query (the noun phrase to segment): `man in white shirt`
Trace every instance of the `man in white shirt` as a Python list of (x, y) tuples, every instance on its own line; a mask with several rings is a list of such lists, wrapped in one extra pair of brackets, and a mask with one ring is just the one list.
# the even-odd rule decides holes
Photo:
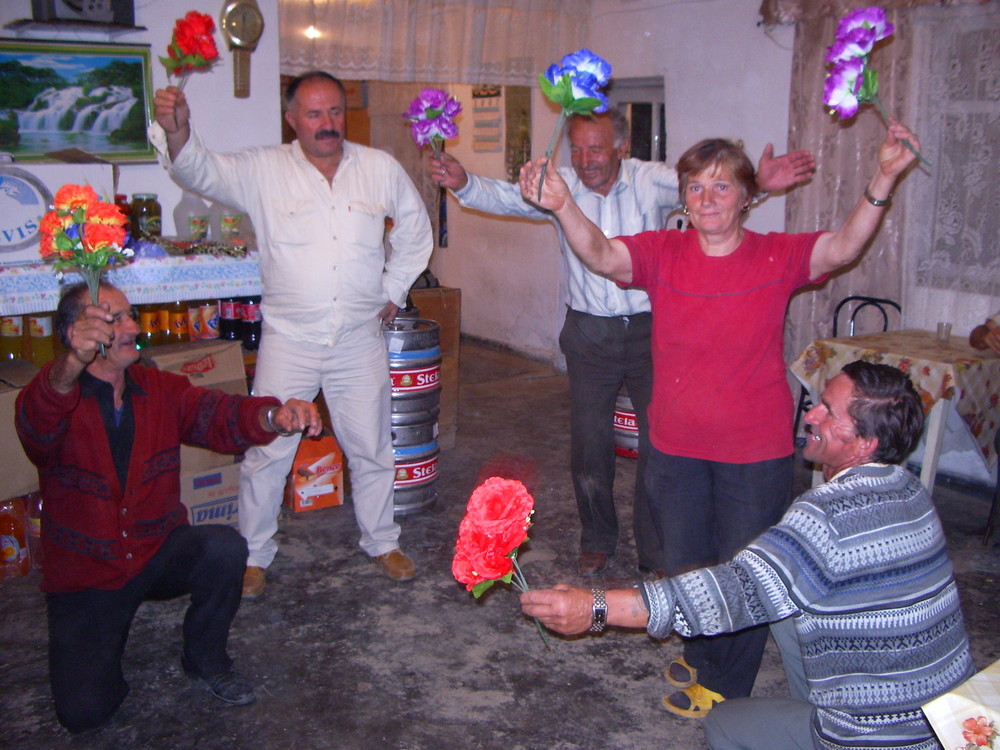
[[(385, 152), (348, 142), (345, 137), (346, 94), (341, 81), (318, 70), (298, 76), (287, 86), (284, 117), (298, 137), (292, 144), (250, 148), (224, 154), (208, 151), (191, 125), (187, 99), (175, 86), (155, 92), (155, 123), (149, 134), (171, 176), (182, 186), (247, 212), (259, 236), (264, 323), (253, 388), (254, 394), (311, 400), (322, 388), (338, 441), (344, 450), (351, 471), (353, 507), (361, 532), (360, 545), (394, 581), (410, 580), (415, 574), (414, 562), (399, 548), (400, 527), (393, 520), (394, 464), (390, 433), (391, 385), (381, 322), (392, 322), (416, 276), (426, 268), (433, 246), (430, 224), (422, 199), (399, 163)], [(251, 600), (264, 591), (265, 573), (278, 549), (274, 538), (285, 483), (300, 437), (288, 436), (249, 451), (241, 467), (239, 527), (250, 548), (243, 596)], [(383, 241), (386, 220), (392, 218), (391, 256), (386, 260)]]
[[(613, 416), (619, 391), (625, 385), (637, 418), (639, 433), (638, 461), (633, 509), (633, 531), (640, 570), (657, 571), (663, 567), (645, 491), (644, 469), (649, 450), (646, 412), (651, 397), (652, 381), (650, 302), (644, 290), (627, 290), (585, 268), (559, 233), (567, 277), (567, 313), (559, 344), (566, 358), (571, 400), (571, 471), (581, 524), (580, 573), (591, 575), (603, 572), (616, 549), (619, 531), (613, 496), (615, 469)], [(625, 158), (629, 148), (629, 124), (621, 112), (613, 108), (599, 115), (570, 117), (568, 130), (572, 169), (559, 169), (579, 207), (609, 238), (663, 228), (667, 214), (680, 208), (677, 172), (664, 163)], [(456, 159), (446, 154), (430, 161), (431, 177), (452, 192), (463, 206), (495, 214), (539, 219), (552, 217), (523, 200), (517, 185), (468, 173)], [(758, 163), (758, 182), (764, 192), (783, 189), (809, 178), (814, 170), (814, 159), (804, 150), (774, 159), (769, 144)]]

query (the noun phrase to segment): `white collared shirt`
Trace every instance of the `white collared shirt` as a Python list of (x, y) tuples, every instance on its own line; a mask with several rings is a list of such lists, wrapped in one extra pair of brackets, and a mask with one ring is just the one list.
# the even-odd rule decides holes
[[(291, 340), (331, 346), (346, 332), (374, 319), (388, 300), (403, 308), (410, 284), (427, 266), (433, 247), (432, 231), (423, 201), (400, 164), (385, 152), (345, 141), (343, 158), (331, 183), (307, 160), (298, 143), (248, 148), (226, 154), (210, 152), (195, 131), (174, 162), (169, 161), (163, 129), (154, 123), (149, 134), (165, 166), (180, 185), (249, 213), (257, 233), (263, 289), (262, 311), (268, 326)], [(387, 261), (383, 240), (387, 217), (394, 222), (389, 237), (392, 250)]]

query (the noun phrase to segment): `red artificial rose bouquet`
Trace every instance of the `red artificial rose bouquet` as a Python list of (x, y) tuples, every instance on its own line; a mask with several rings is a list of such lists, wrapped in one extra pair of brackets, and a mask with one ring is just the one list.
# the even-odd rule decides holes
[(168, 56), (158, 58), (167, 70), (168, 74), (180, 78), (179, 88), (183, 89), (188, 74), (195, 71), (207, 71), (220, 57), (214, 38), (215, 24), (211, 16), (191, 10), (183, 18), (176, 21), (171, 42), (167, 49)]
[[(452, 570), (454, 577), (478, 598), (495, 583), (502, 582), (514, 585), (521, 593), (530, 589), (517, 563), (518, 547), (529, 539), (528, 534), (534, 509), (534, 499), (520, 481), (493, 477), (486, 480), (474, 490), (468, 502), (466, 513), (460, 524)], [(536, 625), (547, 647), (547, 637), (536, 619)]]

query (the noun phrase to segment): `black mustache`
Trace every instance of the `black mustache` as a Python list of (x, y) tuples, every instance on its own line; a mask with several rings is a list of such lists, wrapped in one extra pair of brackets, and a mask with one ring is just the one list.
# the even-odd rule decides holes
[(340, 138), (341, 135), (340, 132), (333, 129), (328, 129), (326, 130), (320, 130), (316, 132), (315, 137), (318, 140), (322, 139), (335, 138)]

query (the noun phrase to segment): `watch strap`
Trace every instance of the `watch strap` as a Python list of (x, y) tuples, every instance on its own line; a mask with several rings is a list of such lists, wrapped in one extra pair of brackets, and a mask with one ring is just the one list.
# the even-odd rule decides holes
[(592, 622), (588, 632), (597, 634), (602, 633), (606, 626), (607, 620), (608, 608), (605, 591), (597, 587), (592, 588), (593, 600), (593, 607)]

